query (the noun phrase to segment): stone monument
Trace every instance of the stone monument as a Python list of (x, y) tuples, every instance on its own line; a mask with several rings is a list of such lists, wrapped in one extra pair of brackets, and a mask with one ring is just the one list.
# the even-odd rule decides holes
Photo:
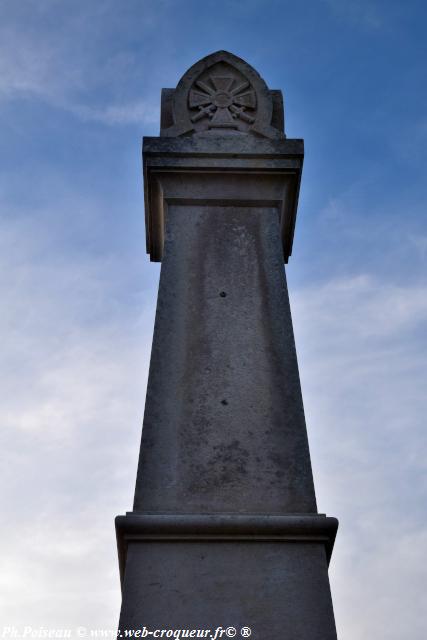
[[(162, 261), (155, 326), (133, 511), (115, 519), (123, 597), (119, 629), (169, 630), (198, 630), (211, 630), (213, 637), (248, 637), (248, 627), (254, 640), (337, 640), (327, 569), (339, 523), (317, 511), (284, 267), (291, 253), (303, 159), (303, 140), (285, 138), (282, 92), (269, 89), (258, 73), (242, 59), (222, 50), (200, 60), (185, 73), (175, 89), (162, 90), (160, 137), (144, 138), (143, 151), (147, 251), (152, 261)], [(200, 633), (174, 637), (210, 637)]]

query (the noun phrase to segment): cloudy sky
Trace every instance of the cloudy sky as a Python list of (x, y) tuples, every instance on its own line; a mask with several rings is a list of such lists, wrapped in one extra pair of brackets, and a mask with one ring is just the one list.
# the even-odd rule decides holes
[(245, 59), (261, 73), (270, 87), (284, 90), (287, 135), (306, 139), (306, 155), (294, 250), (287, 269), (319, 509), (341, 520), (330, 575), (339, 637), (426, 640), (427, 524), (426, 512), (427, 246), (426, 206), (427, 170), (426, 7), (423, 1), (331, 0), (0, 0), (0, 262), (2, 351), (1, 366), (1, 520), (0, 625), (60, 627), (115, 628), (118, 618), (120, 597), (113, 517), (131, 509), (144, 402), (159, 270), (146, 256), (140, 150), (142, 135), (158, 135), (160, 88), (174, 86), (189, 65), (215, 50), (226, 49)]

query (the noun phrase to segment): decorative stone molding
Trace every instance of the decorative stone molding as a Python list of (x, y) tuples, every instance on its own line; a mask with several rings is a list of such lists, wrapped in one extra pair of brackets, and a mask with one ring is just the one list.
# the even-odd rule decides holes
[(146, 247), (152, 261), (161, 261), (163, 257), (165, 222), (169, 205), (211, 205), (255, 207), (263, 206), (276, 208), (280, 222), (284, 262), (288, 262), (292, 247), (304, 151), (303, 141), (298, 139), (271, 140), (237, 132), (234, 136), (227, 134), (227, 127), (209, 130), (204, 134), (176, 137), (144, 138), (143, 153), (143, 166), (145, 191)]
[(255, 638), (266, 640), (337, 640), (327, 567), (339, 522), (317, 513), (317, 509), (284, 264), (291, 253), (304, 151), (303, 140), (284, 138), (281, 92), (271, 91), (256, 71), (237, 57), (221, 50), (198, 62), (186, 72), (175, 90), (162, 90), (161, 137), (143, 138), (143, 157), (147, 249), (151, 259), (162, 264), (133, 511), (116, 519), (117, 544), (123, 595), (119, 629), (214, 629), (227, 624), (233, 636), (249, 622)]
[(189, 93), (189, 109), (198, 111), (190, 118), (193, 124), (203, 121), (203, 129), (224, 128), (232, 128), (246, 131), (250, 125), (254, 123), (256, 118), (256, 94), (247, 80), (234, 77), (230, 74), (225, 76), (213, 75), (214, 71), (208, 75), (206, 80), (197, 79)]
[(164, 89), (162, 93), (162, 111), (161, 136), (172, 137), (195, 134), (214, 135), (220, 133), (238, 134), (248, 133), (272, 139), (284, 138), (283, 125), (283, 104), (281, 92), (269, 90), (261, 76), (248, 64), (236, 56), (226, 51), (219, 51), (204, 58), (190, 68), (181, 79), (175, 89)]
[(191, 515), (155, 514), (145, 515), (129, 513), (125, 516), (117, 516), (115, 520), (121, 582), (123, 584), (128, 544), (132, 542), (142, 543), (151, 541), (210, 542), (262, 542), (319, 544), (324, 546), (328, 565), (331, 557), (338, 527), (338, 519), (320, 514), (270, 515), (244, 514), (205, 514)]

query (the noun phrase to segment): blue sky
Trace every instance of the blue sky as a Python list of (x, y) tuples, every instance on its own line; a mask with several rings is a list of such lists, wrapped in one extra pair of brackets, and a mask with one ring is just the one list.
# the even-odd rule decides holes
[(218, 49), (226, 49), (252, 63), (270, 86), (284, 91), (287, 136), (305, 138), (306, 154), (293, 255), (287, 269), (319, 509), (341, 520), (330, 576), (339, 636), (351, 640), (363, 637), (424, 640), (426, 565), (426, 416), (427, 232), (425, 216), (427, 148), (425, 3), (357, 0), (258, 1), (85, 0), (1, 0), (0, 45), (0, 244), (2, 313), (1, 404), (2, 571), (0, 575), (1, 625), (115, 628), (120, 600), (113, 517), (131, 508), (138, 452), (159, 270), (146, 256), (140, 150), (142, 135), (158, 135), (160, 89), (173, 86), (196, 60)]

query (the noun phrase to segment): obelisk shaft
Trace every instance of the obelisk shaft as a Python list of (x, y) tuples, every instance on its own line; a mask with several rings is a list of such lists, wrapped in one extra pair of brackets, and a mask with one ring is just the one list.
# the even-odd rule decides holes
[(191, 206), (169, 206), (167, 215), (165, 243), (141, 448), (141, 458), (136, 486), (134, 511), (169, 513), (316, 513), (316, 507), (290, 312), (283, 263), (283, 254), (277, 210), (265, 207)]
[(258, 73), (238, 57), (221, 50), (201, 60), (187, 71), (175, 88), (162, 91), (161, 137), (144, 139), (143, 153), (147, 246), (151, 259), (162, 263), (155, 328), (133, 512), (115, 518), (123, 596), (119, 630), (140, 637), (222, 637), (229, 626), (227, 637), (246, 637), (241, 630), (250, 627), (253, 640), (337, 640), (327, 571), (338, 522), (317, 512), (284, 266), (291, 253), (304, 151), (302, 140), (287, 140), (284, 134), (282, 94), (269, 89)]

